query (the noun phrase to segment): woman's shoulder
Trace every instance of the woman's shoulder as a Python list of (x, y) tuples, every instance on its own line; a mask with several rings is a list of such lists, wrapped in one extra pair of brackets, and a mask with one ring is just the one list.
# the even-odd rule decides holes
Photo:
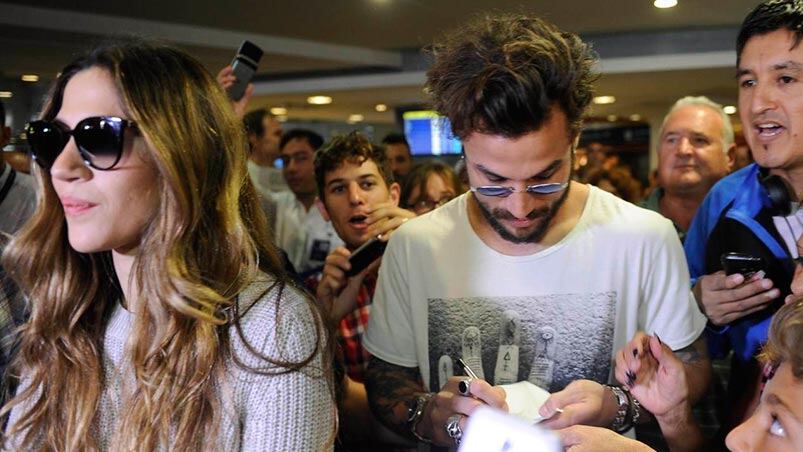
[(264, 358), (276, 361), (294, 363), (304, 360), (321, 347), (324, 327), (312, 299), (308, 295), (288, 281), (279, 280), (270, 275), (260, 273), (254, 281), (242, 291), (237, 300), (237, 307), (230, 326), (230, 334), (232, 353), (236, 353), (239, 360), (258, 367), (268, 364)]

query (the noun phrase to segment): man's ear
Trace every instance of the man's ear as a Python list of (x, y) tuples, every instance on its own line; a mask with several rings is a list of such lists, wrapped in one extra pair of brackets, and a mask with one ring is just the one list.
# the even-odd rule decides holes
[(735, 163), (736, 153), (736, 144), (732, 143), (728, 149), (726, 153), (727, 165), (728, 173), (732, 172)]
[(318, 196), (315, 199), (315, 204), (325, 221), (329, 222), (331, 220), (325, 205)]
[(247, 134), (247, 139), (249, 143), (251, 150), (255, 146), (258, 140), (256, 133), (250, 132), (248, 133)]
[(400, 196), (401, 188), (398, 182), (393, 182), (389, 187), (389, 191), (390, 199), (394, 206), (398, 206), (400, 201)]

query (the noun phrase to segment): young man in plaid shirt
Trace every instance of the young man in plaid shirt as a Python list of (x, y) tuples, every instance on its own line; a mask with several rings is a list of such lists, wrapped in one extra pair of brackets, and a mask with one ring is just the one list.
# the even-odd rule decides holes
[(349, 257), (353, 251), (369, 240), (377, 236), (386, 241), (394, 229), (416, 214), (398, 207), (401, 187), (394, 180), (388, 161), (382, 148), (373, 144), (364, 135), (354, 132), (348, 135), (335, 138), (315, 154), (315, 171), (319, 197), (317, 204), (326, 221), (330, 221), (346, 246), (337, 248), (327, 256), (320, 281), (316, 289), (317, 299), (330, 309), (332, 320), (338, 324), (338, 335), (348, 376), (355, 382), (362, 383), (369, 356), (362, 344), (362, 339), (368, 320), (375, 287), (377, 273), (381, 258), (375, 261), (362, 271), (351, 277), (345, 275), (350, 268)]

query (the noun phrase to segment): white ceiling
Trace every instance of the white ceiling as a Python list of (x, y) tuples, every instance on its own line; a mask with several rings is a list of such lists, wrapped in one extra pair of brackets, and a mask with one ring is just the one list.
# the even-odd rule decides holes
[[(395, 106), (425, 101), (421, 88), (423, 74), (404, 67), (403, 59), (445, 31), (482, 12), (516, 11), (540, 14), (565, 29), (591, 37), (661, 31), (669, 32), (665, 45), (671, 47), (672, 33), (737, 27), (744, 16), (758, 2), (754, 0), (679, 0), (679, 6), (666, 10), (655, 9), (651, 0), (560, 1), (390, 0), (226, 1), (199, 0), (119, 2), (115, 1), (56, 1), (7, 0), (0, 4), (0, 74), (13, 81), (24, 73), (41, 73), (45, 81), (77, 52), (106, 36), (124, 33), (143, 34), (174, 42), (196, 55), (213, 71), (229, 62), (240, 39), (250, 38), (267, 49), (260, 68), (256, 106), (289, 106), (291, 119), (319, 119), (344, 121), (349, 114), (362, 113), (368, 122), (393, 123), (393, 112), (377, 113), (372, 107), (379, 102)], [(710, 65), (704, 60), (677, 66), (648, 63), (625, 70), (604, 70), (597, 92), (617, 96), (615, 105), (594, 108), (594, 115), (651, 115), (668, 107), (674, 99), (687, 94), (706, 94), (725, 104), (736, 101), (732, 67), (713, 57)], [(304, 100), (311, 94), (329, 94), (335, 101), (329, 106), (308, 106)], [(386, 75), (359, 76), (368, 67), (391, 71)], [(401, 80), (384, 86), (381, 81), (399, 75)], [(615, 59), (601, 52), (604, 64)], [(292, 82), (299, 84), (293, 89), (283, 89)]]

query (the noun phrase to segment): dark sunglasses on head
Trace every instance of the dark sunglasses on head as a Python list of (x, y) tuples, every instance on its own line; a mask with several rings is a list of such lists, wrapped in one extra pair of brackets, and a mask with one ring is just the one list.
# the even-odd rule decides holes
[(99, 170), (108, 170), (114, 167), (119, 161), (122, 154), (126, 128), (135, 128), (136, 124), (132, 121), (113, 116), (87, 117), (77, 123), (74, 129), (70, 130), (62, 124), (58, 122), (40, 120), (29, 123), (26, 129), (27, 140), (29, 144), (32, 157), (44, 170), (49, 170), (59, 155), (64, 150), (72, 135), (82, 158), (86, 165)]

